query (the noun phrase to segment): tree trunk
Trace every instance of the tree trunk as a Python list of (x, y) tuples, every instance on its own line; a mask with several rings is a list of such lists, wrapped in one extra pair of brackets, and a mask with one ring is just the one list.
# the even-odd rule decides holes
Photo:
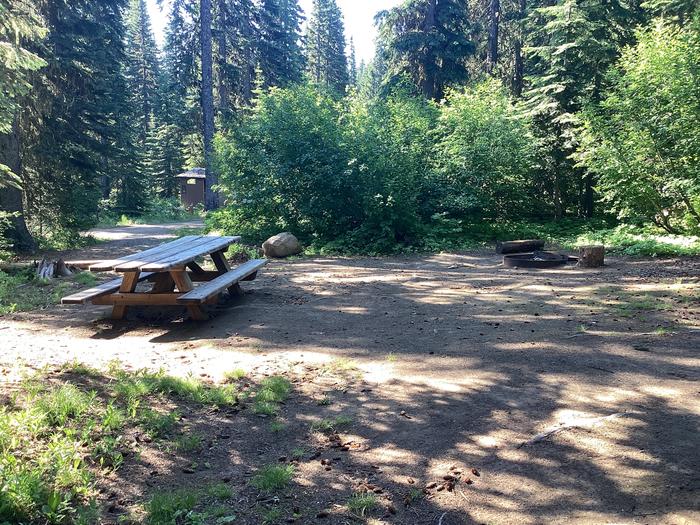
[(584, 213), (585, 217), (589, 219), (593, 217), (594, 213), (594, 193), (593, 184), (594, 186), (593, 176), (591, 173), (587, 173), (584, 180), (585, 187), (584, 190)]
[(494, 73), (498, 60), (499, 29), (500, 15), (500, 0), (490, 0), (489, 17), (488, 47), (487, 52), (487, 69), (488, 73)]
[[(422, 91), (425, 97), (429, 99), (436, 99), (437, 94), (436, 79), (436, 66), (434, 54), (431, 50), (426, 50), (423, 55), (421, 78), (420, 82)], [(437, 0), (429, 0), (428, 8), (424, 25), (424, 30), (425, 34), (429, 34), (435, 27), (436, 23), (436, 6)]]
[[(10, 227), (3, 233), (13, 243), (13, 249), (19, 252), (30, 252), (36, 250), (36, 243), (26, 225), (23, 208), (23, 198), (22, 191), (18, 188), (10, 186), (2, 186), (0, 190), (0, 211), (10, 214), (7, 218)], [(16, 117), (12, 124), (11, 132), (7, 134), (0, 134), (0, 164), (5, 164), (16, 175), (21, 174), (20, 139), (19, 121)]]
[(201, 44), (201, 67), (202, 71), (201, 90), (201, 101), (203, 121), (203, 131), (204, 153), (206, 173), (205, 188), (205, 205), (207, 210), (217, 209), (219, 205), (217, 193), (212, 188), (218, 183), (218, 179), (214, 171), (212, 159), (213, 155), (214, 117), (212, 66), (212, 23), (211, 0), (200, 0)]
[(218, 62), (218, 92), (217, 107), (219, 114), (225, 115), (228, 113), (230, 97), (230, 92), (226, 76), (226, 71), (228, 56), (228, 45), (226, 32), (227, 24), (227, 9), (224, 1), (219, 0), (218, 13), (218, 24), (216, 40), (217, 40)]
[(526, 0), (520, 0), (519, 5), (519, 11), (518, 16), (519, 20), (518, 27), (518, 33), (514, 43), (514, 61), (513, 84), (513, 93), (515, 97), (519, 97), (522, 95), (524, 82), (524, 61), (523, 56), (524, 22), (526, 14)]

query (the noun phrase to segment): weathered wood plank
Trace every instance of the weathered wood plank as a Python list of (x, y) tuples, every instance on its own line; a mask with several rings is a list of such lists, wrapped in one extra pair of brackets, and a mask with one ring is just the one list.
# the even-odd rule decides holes
[[(234, 237), (212, 237), (205, 243), (198, 243), (193, 247), (188, 247), (179, 253), (160, 260), (156, 262), (145, 264), (141, 266), (142, 271), (157, 272), (169, 271), (177, 268), (181, 268), (203, 255), (207, 255), (214, 252), (224, 249), (233, 244), (240, 242), (241, 237), (236, 236)], [(121, 271), (118, 267), (116, 270)]]
[(224, 274), (209, 282), (198, 287), (192, 291), (183, 295), (179, 298), (178, 303), (183, 304), (199, 304), (216, 295), (226, 288), (230, 287), (242, 280), (246, 277), (254, 273), (267, 264), (267, 259), (256, 259), (248, 262)]
[[(65, 297), (61, 299), (61, 304), (86, 304), (94, 298), (109, 294), (118, 291), (124, 279), (119, 278)], [(154, 274), (150, 273), (144, 273), (139, 276), (139, 282), (149, 279)]]
[(222, 239), (219, 237), (213, 237), (201, 236), (187, 243), (176, 245), (155, 255), (150, 255), (144, 256), (114, 267), (114, 271), (119, 272), (126, 272), (133, 271), (141, 268), (148, 264), (153, 264), (179, 257), (181, 254), (199, 250), (212, 244), (215, 239)]
[(103, 271), (111, 271), (116, 267), (132, 261), (141, 259), (145, 257), (154, 257), (163, 252), (171, 250), (176, 247), (181, 247), (201, 237), (202, 236), (187, 236), (176, 240), (144, 251), (119, 258), (105, 261), (98, 262), (90, 266), (89, 265), (89, 270), (94, 272)]

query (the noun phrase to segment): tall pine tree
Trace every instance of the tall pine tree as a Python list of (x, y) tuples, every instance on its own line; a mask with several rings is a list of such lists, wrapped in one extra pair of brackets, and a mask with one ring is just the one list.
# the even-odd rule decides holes
[(159, 67), (157, 49), (145, 0), (130, 0), (126, 23), (126, 62), (125, 73), (129, 95), (129, 107), (135, 127), (132, 139), (134, 147), (134, 170), (129, 178), (122, 177), (118, 199), (119, 204), (126, 209), (139, 209), (143, 207), (147, 191), (153, 184), (149, 167), (153, 153), (154, 144), (152, 140), (154, 131), (156, 112), (159, 105), (157, 83), (159, 76)]
[(1, 224), (0, 237), (8, 237), (13, 248), (25, 251), (32, 250), (36, 245), (25, 223), (23, 197), (18, 177), (21, 172), (19, 110), (18, 99), (28, 93), (31, 87), (30, 78), (31, 73), (46, 65), (45, 61), (26, 47), (27, 42), (39, 40), (45, 33), (41, 19), (31, 3), (12, 4), (9, 0), (0, 0), (0, 221), (7, 224)]
[(304, 60), (303, 51), (301, 45), (301, 27), (303, 20), (302, 10), (297, 0), (262, 0), (259, 11), (258, 18), (259, 33), (257, 40), (257, 60), (264, 86), (284, 86), (301, 81), (303, 76)]
[(467, 60), (474, 50), (474, 46), (469, 37), (469, 25), (467, 0), (408, 0), (401, 5), (378, 15), (381, 46), (385, 54), (383, 58), (387, 65), (388, 69), (385, 81), (391, 83), (408, 74), (427, 99), (441, 99), (447, 86), (464, 82), (468, 79)]
[(558, 0), (555, 4), (533, 9), (528, 19), (529, 46), (526, 50), (530, 74), (527, 79), (529, 88), (525, 94), (524, 106), (535, 121), (541, 140), (543, 156), (546, 161), (541, 168), (543, 177), (548, 183), (544, 189), (551, 194), (555, 218), (561, 218), (571, 206), (577, 208), (580, 214), (591, 217), (593, 210), (593, 177), (577, 169), (571, 157), (578, 145), (578, 113), (586, 103), (599, 101), (606, 72), (618, 57), (622, 48), (632, 41), (635, 24), (639, 16), (638, 4), (617, 0)]
[(34, 50), (49, 63), (39, 74), (22, 118), (22, 150), (24, 162), (22, 177), (33, 221), (41, 227), (45, 225), (54, 230), (76, 232), (92, 225), (96, 221), (102, 181), (116, 181), (130, 174), (133, 164), (129, 133), (129, 118), (123, 69), (125, 60), (124, 47), (125, 36), (123, 15), (126, 8), (126, 0), (49, 0), (41, 4), (40, 13), (46, 24), (49, 36)]
[(346, 53), (346, 43), (343, 18), (342, 14), (335, 0), (314, 0), (312, 12), (305, 37), (307, 68), (307, 73), (310, 80), (315, 83), (326, 86), (339, 93), (344, 93), (349, 81), (348, 63)]

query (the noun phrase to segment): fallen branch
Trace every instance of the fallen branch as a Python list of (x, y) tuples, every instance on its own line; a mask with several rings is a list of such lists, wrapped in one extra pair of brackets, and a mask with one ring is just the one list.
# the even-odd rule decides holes
[(627, 412), (621, 412), (602, 417), (592, 418), (580, 418), (567, 423), (563, 423), (558, 426), (536, 435), (531, 439), (520, 444), (515, 448), (520, 448), (543, 441), (554, 435), (564, 431), (576, 428), (579, 429), (590, 429), (601, 425), (607, 422), (621, 417), (628, 414)]

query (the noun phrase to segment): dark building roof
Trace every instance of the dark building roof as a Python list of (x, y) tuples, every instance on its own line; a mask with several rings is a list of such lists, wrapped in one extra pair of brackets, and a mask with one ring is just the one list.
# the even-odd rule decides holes
[(176, 178), (197, 179), (206, 179), (206, 168), (193, 168), (183, 173), (176, 176)]

